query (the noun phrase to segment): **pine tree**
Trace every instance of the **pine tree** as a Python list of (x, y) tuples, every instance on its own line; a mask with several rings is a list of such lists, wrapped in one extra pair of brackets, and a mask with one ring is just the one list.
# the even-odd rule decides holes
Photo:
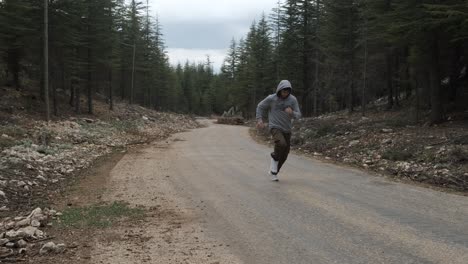
[(5, 0), (1, 2), (0, 17), (0, 48), (1, 59), (6, 63), (7, 84), (20, 90), (21, 84), (20, 75), (23, 65), (21, 65), (22, 60), (26, 64), (40, 62), (40, 57), (34, 54), (41, 54), (41, 35), (38, 35), (37, 32), (43, 32), (41, 29), (42, 24), (36, 21), (42, 21), (42, 5), (37, 5), (36, 1), (28, 0), (21, 1), (17, 0)]
[[(337, 80), (335, 84), (337, 90), (335, 95), (340, 103), (352, 113), (354, 106), (356, 79), (356, 44), (358, 37), (357, 31), (358, 19), (358, 14), (356, 2), (347, 0), (329, 0), (325, 2), (325, 15), (322, 29), (323, 35), (323, 40), (329, 68), (331, 71), (340, 73), (341, 79)], [(337, 87), (345, 87), (343, 89)]]

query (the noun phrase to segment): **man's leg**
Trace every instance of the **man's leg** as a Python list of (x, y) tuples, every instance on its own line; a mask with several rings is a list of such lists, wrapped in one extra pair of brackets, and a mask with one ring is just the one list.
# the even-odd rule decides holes
[(287, 154), (289, 151), (288, 143), (285, 137), (285, 136), (280, 130), (276, 129), (272, 129), (271, 132), (275, 144), (274, 148), (274, 152), (271, 153), (271, 157), (276, 161), (278, 162), (278, 168), (277, 172), (279, 172), (280, 166), (286, 160)]
[(288, 155), (290, 151), (290, 145), (291, 133), (282, 133), (285, 140), (286, 146), (280, 160), (279, 159), (278, 168), (278, 172), (279, 172), (281, 168), (284, 164), (287, 159)]

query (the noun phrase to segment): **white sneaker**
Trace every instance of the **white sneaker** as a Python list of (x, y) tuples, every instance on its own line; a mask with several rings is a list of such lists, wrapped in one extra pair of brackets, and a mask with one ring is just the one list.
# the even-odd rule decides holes
[(272, 174), (276, 174), (278, 171), (278, 161), (276, 161), (272, 158), (271, 157), (270, 171)]
[(273, 172), (269, 172), (270, 178), (271, 176), (271, 181), (277, 181), (275, 182), (279, 181), (278, 175), (276, 174), (271, 173)]

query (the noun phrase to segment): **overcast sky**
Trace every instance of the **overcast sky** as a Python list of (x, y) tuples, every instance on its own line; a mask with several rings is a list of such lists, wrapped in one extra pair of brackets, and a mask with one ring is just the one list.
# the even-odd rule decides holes
[(232, 38), (238, 40), (246, 35), (251, 25), (254, 20), (258, 21), (264, 11), (267, 16), (277, 4), (278, 0), (161, 0), (149, 0), (150, 10), (152, 16), (158, 15), (163, 31), (164, 37), (169, 55), (170, 61), (174, 66), (178, 62), (185, 63), (186, 60), (198, 62), (199, 61), (206, 61), (206, 55), (210, 55), (215, 71), (218, 71), (226, 54)]

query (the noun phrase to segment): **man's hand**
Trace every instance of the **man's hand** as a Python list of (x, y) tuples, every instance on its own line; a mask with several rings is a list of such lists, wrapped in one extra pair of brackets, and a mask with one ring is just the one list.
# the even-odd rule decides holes
[(290, 115), (294, 114), (293, 113), (293, 109), (291, 107), (287, 107), (285, 110), (285, 112), (289, 114)]
[(265, 128), (265, 125), (261, 119), (258, 120), (256, 125), (257, 129), (261, 129)]

